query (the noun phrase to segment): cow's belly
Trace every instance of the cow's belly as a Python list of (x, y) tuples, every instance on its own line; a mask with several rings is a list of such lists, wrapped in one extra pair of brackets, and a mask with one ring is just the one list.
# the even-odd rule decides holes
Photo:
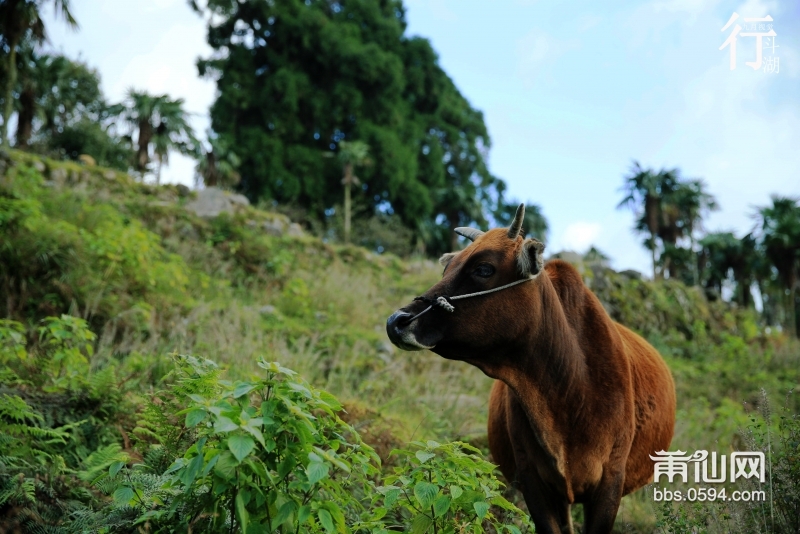
[[(502, 381), (496, 380), (492, 390), (489, 409), (489, 443), (493, 458), (511, 485), (518, 477), (535, 475), (571, 501), (580, 502), (584, 493), (591, 492), (603, 476), (603, 466), (612, 454), (613, 441), (604, 440), (594, 441), (592, 450), (563, 450), (567, 464), (559, 468), (551, 455), (539, 444), (521, 405), (512, 390)], [(674, 385), (669, 369), (656, 351), (644, 340), (626, 328), (618, 325), (630, 359), (634, 393), (635, 415), (635, 431), (629, 452), (625, 461), (625, 481), (623, 493), (627, 494), (649, 483), (653, 476), (653, 463), (649, 456), (660, 450), (668, 450), (673, 434), (676, 403)], [(520, 455), (524, 457), (525, 466), (520, 466)]]
[(660, 450), (669, 450), (674, 428), (676, 405), (675, 387), (670, 371), (656, 350), (639, 336), (626, 328), (618, 325), (619, 330), (629, 350), (634, 385), (636, 428), (630, 453), (626, 465), (626, 476), (624, 488), (625, 495), (651, 482), (654, 473), (654, 463), (649, 456)]

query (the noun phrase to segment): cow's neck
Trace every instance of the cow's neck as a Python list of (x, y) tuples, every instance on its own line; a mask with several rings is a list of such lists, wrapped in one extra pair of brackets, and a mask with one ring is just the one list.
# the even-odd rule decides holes
[(608, 395), (608, 384), (616, 370), (606, 370), (603, 362), (591, 360), (596, 357), (604, 358), (608, 347), (616, 347), (613, 324), (594, 296), (580, 283), (562, 281), (556, 277), (553, 281), (549, 277), (532, 287), (527, 293), (534, 318), (533, 324), (518, 341), (500, 349), (493, 361), (503, 363), (483, 369), (489, 375), (502, 380), (511, 387), (526, 410), (531, 426), (543, 447), (551, 453), (559, 471), (568, 479), (566, 457), (568, 445), (564, 440), (578, 429), (597, 423), (593, 405), (597, 395)]
[(592, 343), (597, 341), (597, 323), (610, 322), (607, 316), (599, 317), (595, 308), (587, 301), (590, 296), (582, 283), (577, 287), (565, 287), (562, 281), (545, 278), (531, 288), (527, 295), (533, 318), (532, 324), (512, 343), (500, 349), (500, 353), (492, 360), (500, 363), (488, 372), (505, 382), (522, 397), (523, 391), (535, 390), (560, 413), (565, 414), (565, 405), (582, 403), (585, 396), (593, 387), (583, 338), (591, 331)]

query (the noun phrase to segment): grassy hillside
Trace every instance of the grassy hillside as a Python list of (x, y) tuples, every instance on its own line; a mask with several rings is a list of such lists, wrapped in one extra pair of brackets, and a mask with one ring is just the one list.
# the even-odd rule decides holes
[[(201, 218), (186, 208), (196, 194), (183, 187), (145, 185), (118, 171), (42, 159), (19, 152), (0, 155), (0, 308), (8, 320), (0, 324), (3, 372), (0, 376), (0, 395), (24, 401), (17, 411), (0, 412), (0, 417), (32, 451), (43, 432), (62, 444), (58, 450), (40, 449), (50, 459), (25, 462), (42, 466), (57, 457), (67, 467), (58, 476), (110, 466), (122, 474), (138, 463), (160, 465), (149, 456), (156, 446), (168, 451), (163, 436), (150, 436), (154, 428), (181, 427), (184, 413), (169, 420), (169, 408), (178, 413), (189, 405), (193, 387), (224, 399), (226, 390), (265, 374), (263, 362), (276, 362), (299, 373), (312, 386), (333, 393), (347, 408), (341, 415), (382, 458), (386, 470), (399, 461), (388, 452), (412, 440), (467, 441), (485, 452), (486, 405), (491, 381), (474, 368), (426, 353), (399, 353), (386, 341), (384, 318), (436, 281), (441, 269), (429, 259), (404, 260), (289, 232), (286, 217), (244, 205), (213, 218)], [(613, 318), (641, 333), (664, 355), (676, 379), (679, 402), (678, 423), (672, 449), (728, 451), (750, 445), (739, 431), (762, 421), (769, 398), (775, 411), (786, 403), (789, 415), (799, 412), (797, 396), (785, 396), (800, 381), (800, 349), (780, 332), (765, 333), (754, 314), (720, 301), (709, 303), (700, 291), (677, 282), (651, 282), (583, 260), (580, 269)], [(53, 479), (37, 475), (34, 489), (25, 492), (10, 482), (21, 467), (0, 459), (0, 481), (5, 475), (0, 511), (19, 525), (51, 519), (20, 519), (26, 494), (39, 502), (48, 498), (87, 503), (97, 511), (113, 499), (103, 495), (98, 480), (83, 475), (84, 492), (66, 497)], [(652, 505), (650, 498), (642, 492), (626, 498), (617, 523), (621, 531), (652, 531), (658, 517), (670, 525), (695, 521), (717, 531), (728, 531), (738, 511), (699, 510), (682, 519)], [(221, 382), (203, 382), (207, 368), (177, 355), (217, 361)], [(187, 445), (188, 426), (173, 443)], [(773, 418), (769, 429), (779, 433), (779, 419)], [(88, 329), (63, 314), (87, 321)]]
[[(474, 411), (487, 388), (480, 373), (464, 374), (463, 368), (430, 355), (397, 354), (385, 336), (385, 317), (438, 279), (439, 265), (427, 260), (404, 262), (393, 256), (379, 256), (355, 247), (330, 245), (310, 237), (276, 236), (264, 230), (265, 225), (273, 229), (283, 216), (244, 206), (208, 221), (183, 208), (193, 195), (174, 186), (151, 187), (109, 170), (38, 160), (13, 152), (13, 162), (4, 179), (3, 279), (5, 315), (33, 327), (44, 317), (69, 313), (87, 320), (98, 337), (92, 366), (99, 369), (109, 361), (141, 360), (143, 379), (155, 384), (165, 372), (153, 355), (177, 352), (212, 358), (228, 368), (232, 378), (242, 378), (254, 372), (260, 355), (277, 359), (294, 368), (314, 383), (347, 400), (363, 400), (368, 406), (400, 415), (416, 428), (422, 422), (421, 432), (445, 436), (462, 435), (479, 430), (449, 427), (448, 421), (469, 421), (468, 410), (461, 416), (430, 414), (425, 406), (464, 408), (458, 394), (479, 390), (481, 398), (468, 401)], [(52, 176), (67, 175), (63, 183), (46, 179)]]

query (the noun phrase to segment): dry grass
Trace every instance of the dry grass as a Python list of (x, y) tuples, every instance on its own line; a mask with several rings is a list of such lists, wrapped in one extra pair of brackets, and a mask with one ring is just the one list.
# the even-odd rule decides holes
[[(96, 358), (99, 362), (118, 354), (150, 354), (187, 353), (212, 359), (221, 365), (232, 379), (248, 377), (259, 372), (257, 362), (262, 358), (278, 361), (298, 372), (313, 384), (334, 394), (348, 405), (365, 407), (378, 416), (390, 419), (399, 425), (394, 434), (401, 439), (475, 439), (485, 434), (488, 397), (492, 381), (475, 368), (463, 363), (448, 361), (427, 351), (415, 353), (399, 351), (389, 343), (384, 330), (385, 319), (395, 309), (432, 284), (440, 275), (438, 266), (429, 261), (412, 262), (399, 278), (396, 272), (371, 267), (356, 269), (337, 261), (321, 273), (296, 273), (308, 286), (311, 303), (308, 314), (299, 317), (283, 315), (279, 307), (272, 313), (261, 313), (262, 306), (281, 304), (281, 292), (278, 288), (259, 293), (198, 303), (184, 315), (146, 314), (132, 310), (127, 315), (139, 315), (145, 333), (115, 327), (114, 321), (108, 323)], [(157, 376), (161, 369), (157, 366), (145, 371)], [(130, 316), (118, 320), (128, 326)]]

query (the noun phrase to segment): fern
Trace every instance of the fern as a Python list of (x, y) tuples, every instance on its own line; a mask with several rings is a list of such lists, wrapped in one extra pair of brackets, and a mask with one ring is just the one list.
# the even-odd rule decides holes
[(4, 394), (0, 396), (0, 418), (7, 418), (18, 422), (35, 421), (40, 421), (43, 419), (41, 415), (33, 411), (32, 409), (23, 399), (16, 395)]
[(106, 397), (110, 395), (116, 398), (119, 394), (118, 381), (114, 367), (107, 367), (89, 375), (87, 382), (87, 390), (92, 398), (97, 398)]
[(12, 501), (19, 503), (35, 503), (35, 485), (33, 479), (22, 477), (11, 477), (6, 480), (0, 492), (0, 507), (7, 502)]
[(96, 520), (94, 508), (100, 508), (97, 494), (89, 490), (88, 481), (97, 484), (109, 475), (109, 467), (131, 461), (117, 442), (119, 435), (115, 428), (119, 413), (130, 408), (122, 400), (113, 366), (109, 366), (97, 372), (90, 372), (88, 357), (92, 355), (95, 336), (82, 319), (66, 316), (48, 318), (38, 330), (38, 339), (26, 348), (25, 328), (12, 321), (0, 321), (0, 361), (4, 368), (0, 373), (0, 532), (66, 532), (91, 531), (86, 527)]
[(127, 453), (123, 452), (120, 445), (116, 443), (112, 444), (97, 450), (87, 457), (84, 463), (84, 469), (79, 474), (80, 479), (94, 486), (109, 477), (113, 478), (122, 466), (130, 462), (130, 457)]
[(26, 359), (27, 353), (25, 349), (26, 342), (25, 337), (25, 327), (20, 323), (5, 319), (0, 319), (0, 363), (7, 365), (12, 360), (22, 360)]
[(183, 424), (183, 418), (177, 413), (184, 408), (192, 395), (211, 396), (219, 392), (219, 369), (213, 361), (188, 356), (174, 355), (175, 368), (163, 380), (171, 385), (168, 390), (159, 391), (150, 397), (133, 432), (143, 448), (152, 446), (152, 450), (158, 450), (158, 464), (150, 464), (162, 471), (179, 456), (194, 436), (190, 431), (188, 434)]

